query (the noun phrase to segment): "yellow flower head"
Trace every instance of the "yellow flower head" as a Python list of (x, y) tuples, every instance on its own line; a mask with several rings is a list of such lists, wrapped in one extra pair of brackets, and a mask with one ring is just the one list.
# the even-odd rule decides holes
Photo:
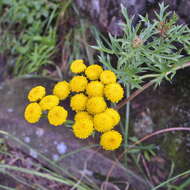
[(107, 108), (109, 109), (106, 109), (105, 113), (106, 113), (111, 116), (114, 122), (114, 126), (115, 126), (119, 123), (120, 119), (120, 116), (118, 112), (112, 108)]
[(82, 93), (74, 95), (71, 99), (70, 105), (72, 109), (72, 110), (77, 111), (81, 111), (85, 110), (86, 106), (86, 103), (88, 98)]
[(81, 76), (74, 76), (70, 82), (70, 88), (72, 92), (80, 92), (85, 91), (85, 90), (87, 86), (88, 82), (86, 78), (87, 77)]
[(59, 98), (57, 96), (53, 95), (48, 95), (43, 98), (42, 99), (39, 104), (41, 107), (43, 111), (52, 109), (54, 107), (58, 105), (59, 103)]
[(86, 90), (86, 92), (88, 95), (89, 96), (103, 96), (104, 85), (100, 82), (98, 81), (90, 81), (92, 82), (88, 83)]
[(116, 103), (122, 99), (124, 95), (124, 91), (120, 84), (118, 83), (114, 83), (106, 85), (104, 89), (104, 93), (107, 99), (114, 103)]
[(111, 116), (108, 114), (104, 112), (99, 114), (98, 114), (94, 116), (94, 127), (97, 131), (101, 132), (105, 132), (111, 130), (114, 126), (114, 122)]
[(67, 109), (66, 111), (63, 107), (59, 106), (56, 106), (52, 108), (48, 113), (48, 119), (49, 123), (55, 126), (57, 126), (61, 125), (66, 121), (68, 114)]
[(71, 63), (71, 67), (70, 68), (73, 73), (80, 73), (85, 71), (86, 67), (86, 65), (85, 65), (83, 60), (79, 59), (77, 60), (76, 60)]
[(44, 87), (42, 86), (37, 86), (33, 88), (29, 91), (28, 97), (29, 101), (34, 102), (32, 101), (37, 101), (44, 97), (46, 93), (46, 91)]
[(116, 77), (115, 73), (111, 72), (113, 71), (107, 70), (105, 70), (101, 73), (100, 78), (101, 82), (104, 84), (106, 84), (115, 83), (117, 78)]
[(94, 129), (93, 128), (93, 124), (92, 120), (88, 119), (82, 119), (84, 120), (80, 120), (76, 121), (72, 127), (74, 135), (78, 138), (82, 139), (86, 139), (87, 138), (92, 134)]
[(40, 105), (37, 103), (30, 103), (30, 105), (29, 103), (25, 109), (24, 116), (26, 120), (30, 123), (34, 123), (38, 122), (41, 116), (42, 112)]
[(122, 139), (122, 135), (118, 132), (114, 130), (112, 130), (107, 132), (106, 132), (102, 134), (100, 141), (100, 145), (104, 148), (102, 149), (109, 150), (114, 150), (118, 148), (119, 148), (120, 144), (121, 146)]
[(88, 99), (86, 106), (88, 112), (92, 114), (97, 114), (102, 112), (105, 111), (105, 110), (107, 107), (106, 103), (103, 97), (92, 97)]
[(81, 112), (77, 112), (75, 115), (74, 120), (76, 121), (80, 120), (87, 119), (93, 120), (93, 118), (88, 112), (84, 111), (79, 111)]
[(67, 98), (70, 92), (70, 90), (69, 83), (65, 81), (60, 81), (62, 82), (59, 82), (54, 86), (53, 93), (55, 95), (61, 100), (63, 100)]
[(99, 79), (100, 75), (103, 71), (102, 67), (96, 64), (94, 64), (89, 66), (88, 66), (86, 70), (85, 69), (85, 73), (88, 79), (92, 80), (96, 80)]

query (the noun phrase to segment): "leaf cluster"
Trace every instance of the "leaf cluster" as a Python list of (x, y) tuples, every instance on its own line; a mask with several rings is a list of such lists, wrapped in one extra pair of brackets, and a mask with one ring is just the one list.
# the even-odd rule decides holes
[[(164, 78), (170, 81), (175, 74), (176, 70), (183, 66), (186, 61), (190, 60), (190, 58), (184, 56), (184, 52), (189, 55), (187, 50), (190, 48), (190, 29), (185, 25), (178, 25), (177, 22), (178, 19), (176, 14), (169, 11), (167, 6), (163, 3), (159, 5), (160, 9), (159, 12), (155, 12), (155, 19), (151, 20), (148, 16), (139, 16), (139, 21), (137, 25), (133, 27), (133, 18), (129, 18), (126, 8), (122, 7), (122, 14), (125, 19), (125, 23), (122, 24), (123, 34), (121, 37), (109, 35), (109, 40), (103, 38), (97, 37), (97, 46), (93, 47), (101, 52), (99, 58), (102, 64), (109, 69), (115, 72), (120, 80), (126, 85), (130, 85), (133, 88), (139, 88), (147, 79), (152, 80), (158, 85)], [(116, 57), (116, 64), (111, 64), (112, 56)]]

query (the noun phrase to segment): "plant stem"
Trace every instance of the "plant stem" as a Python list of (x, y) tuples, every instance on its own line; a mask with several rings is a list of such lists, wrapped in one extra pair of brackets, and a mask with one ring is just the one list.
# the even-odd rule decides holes
[[(128, 135), (129, 125), (130, 111), (130, 101), (128, 101), (126, 105), (126, 110), (125, 125), (125, 148), (129, 147), (128, 146)], [(128, 99), (130, 96), (130, 86), (128, 83), (126, 86), (126, 93)], [(125, 155), (125, 164), (127, 168), (127, 152)]]

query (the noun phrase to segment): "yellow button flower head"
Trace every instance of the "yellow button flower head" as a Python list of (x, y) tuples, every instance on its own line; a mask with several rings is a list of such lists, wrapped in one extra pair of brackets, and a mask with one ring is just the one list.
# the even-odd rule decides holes
[(83, 60), (79, 59), (77, 60), (76, 60), (71, 63), (71, 67), (70, 68), (73, 73), (80, 73), (85, 71), (86, 67), (86, 65), (85, 65)]
[(104, 93), (107, 99), (111, 101), (112, 102), (116, 103), (122, 99), (124, 95), (124, 91), (120, 84), (118, 83), (114, 83), (106, 85), (104, 89)]
[(42, 112), (40, 105), (37, 103), (30, 103), (30, 105), (29, 103), (25, 109), (24, 116), (26, 120), (30, 123), (34, 123), (38, 122), (41, 116)]
[(92, 80), (96, 80), (99, 79), (100, 75), (103, 71), (102, 67), (96, 64), (94, 64), (89, 66), (88, 66), (86, 70), (85, 69), (85, 73), (88, 79)]
[(118, 148), (119, 148), (120, 144), (121, 146), (122, 139), (122, 135), (118, 132), (114, 130), (112, 130), (107, 132), (106, 132), (102, 134), (100, 141), (100, 145), (104, 148), (102, 149), (109, 150), (114, 150)]
[(114, 126), (114, 122), (111, 116), (108, 114), (104, 112), (99, 114), (98, 114), (94, 116), (94, 127), (97, 131), (101, 132), (105, 132), (111, 130)]
[(103, 112), (104, 112), (107, 107), (106, 103), (103, 97), (92, 97), (88, 99), (86, 106), (88, 112), (92, 114), (97, 114)]
[(81, 112), (77, 112), (75, 115), (74, 120), (76, 121), (80, 120), (87, 119), (93, 120), (93, 118), (88, 112), (84, 111), (79, 111)]
[(63, 100), (67, 98), (70, 92), (70, 90), (69, 83), (65, 81), (60, 81), (62, 82), (59, 82), (54, 86), (53, 93), (55, 95), (61, 100)]
[(72, 92), (80, 92), (85, 91), (87, 86), (88, 82), (86, 78), (87, 77), (81, 76), (74, 76), (70, 82), (70, 88)]
[(101, 73), (100, 78), (101, 82), (104, 84), (106, 84), (115, 83), (117, 78), (116, 77), (115, 73), (111, 72), (113, 71), (107, 70), (105, 70)]
[(81, 111), (85, 110), (86, 106), (86, 103), (88, 99), (87, 96), (86, 96), (82, 93), (74, 95), (71, 99), (70, 105), (72, 109), (72, 110), (77, 111)]
[(106, 109), (105, 113), (109, 114), (112, 118), (114, 122), (114, 126), (115, 126), (119, 123), (120, 119), (120, 116), (118, 112), (112, 108), (107, 108), (109, 109)]
[(90, 81), (92, 82), (88, 83), (86, 90), (86, 92), (88, 95), (89, 96), (103, 96), (104, 85), (100, 82), (98, 81)]
[(46, 93), (46, 91), (44, 87), (42, 86), (37, 86), (33, 88), (29, 91), (28, 97), (29, 101), (34, 102), (32, 101), (37, 101), (44, 97)]
[(59, 103), (59, 98), (57, 96), (53, 95), (48, 95), (43, 98), (42, 99), (39, 104), (41, 107), (43, 111), (52, 109), (54, 107), (58, 105)]
[(87, 138), (92, 134), (94, 129), (93, 128), (93, 124), (92, 120), (88, 119), (82, 119), (84, 120), (80, 120), (76, 121), (72, 127), (74, 135), (78, 138), (82, 139), (86, 139)]
[(55, 126), (57, 126), (61, 125), (66, 121), (68, 114), (67, 109), (66, 111), (63, 107), (59, 106), (56, 106), (52, 108), (48, 113), (48, 119), (49, 123)]

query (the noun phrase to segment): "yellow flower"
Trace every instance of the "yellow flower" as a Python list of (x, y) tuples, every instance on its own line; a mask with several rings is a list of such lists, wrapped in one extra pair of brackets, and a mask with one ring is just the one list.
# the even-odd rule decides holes
[(107, 107), (106, 103), (103, 97), (92, 97), (88, 99), (86, 106), (88, 112), (92, 114), (97, 114), (102, 112), (105, 111), (105, 110)]
[(59, 98), (57, 96), (53, 95), (48, 95), (43, 98), (42, 99), (39, 104), (41, 107), (43, 111), (52, 109), (54, 107), (58, 105), (59, 103)]
[(86, 90), (86, 92), (88, 95), (89, 96), (103, 96), (103, 92), (104, 86), (101, 82), (97, 81), (90, 81), (92, 82), (88, 83)]
[(94, 129), (93, 128), (93, 124), (92, 120), (88, 119), (85, 119), (81, 120), (77, 120), (72, 127), (74, 135), (78, 138), (82, 139), (86, 139), (87, 138), (92, 134)]
[(89, 66), (88, 66), (86, 70), (85, 69), (85, 73), (88, 79), (92, 80), (96, 80), (99, 79), (100, 75), (103, 71), (102, 67), (96, 64), (94, 64)]
[(73, 73), (80, 73), (85, 71), (86, 67), (86, 65), (85, 65), (83, 60), (79, 59), (77, 60), (76, 60), (71, 63), (71, 67), (70, 68)]
[(111, 101), (112, 102), (116, 103), (122, 99), (124, 95), (124, 91), (120, 84), (118, 83), (114, 83), (106, 85), (104, 89), (104, 93), (107, 99)]
[(74, 120), (76, 121), (80, 120), (87, 119), (93, 120), (93, 118), (88, 112), (84, 111), (79, 111), (81, 112), (77, 112), (75, 115)]
[(28, 97), (29, 101), (33, 102), (31, 101), (37, 101), (44, 97), (46, 93), (46, 91), (44, 87), (42, 86), (37, 86), (33, 88), (29, 91)]
[(24, 116), (26, 120), (30, 123), (34, 123), (38, 122), (41, 116), (42, 112), (40, 105), (37, 103), (30, 103), (30, 105), (29, 103), (25, 109)]
[(66, 121), (68, 114), (67, 109), (66, 111), (63, 107), (59, 106), (56, 106), (52, 108), (48, 113), (48, 119), (49, 123), (55, 126), (57, 126), (61, 125)]
[(103, 84), (108, 84), (117, 82), (116, 81), (116, 77), (115, 73), (111, 72), (113, 71), (107, 70), (105, 70), (101, 73), (100, 78), (100, 79)]
[(85, 78), (87, 77), (81, 76), (75, 76), (75, 78), (74, 76), (70, 82), (70, 87), (71, 91), (76, 92), (80, 92), (85, 91), (86, 87), (88, 83), (87, 79)]
[(111, 116), (108, 114), (104, 112), (99, 114), (98, 114), (94, 116), (94, 127), (97, 131), (101, 132), (105, 132), (111, 130), (114, 126), (113, 122), (114, 124), (114, 122)]
[(112, 108), (107, 108), (109, 109), (106, 109), (105, 113), (109, 114), (112, 118), (114, 122), (114, 126), (118, 124), (120, 120), (120, 116), (118, 112)]
[(82, 93), (74, 95), (71, 99), (70, 105), (72, 109), (72, 110), (77, 111), (81, 111), (85, 110), (86, 106), (86, 103), (88, 98)]
[(102, 149), (109, 150), (114, 150), (118, 148), (119, 148), (120, 144), (121, 146), (122, 139), (122, 135), (118, 132), (114, 130), (112, 130), (107, 132), (106, 132), (102, 134), (100, 141), (100, 145), (104, 148)]
[(69, 83), (65, 81), (60, 81), (62, 82), (59, 82), (54, 86), (53, 93), (55, 95), (61, 100), (63, 100), (67, 98), (70, 92), (70, 90)]

